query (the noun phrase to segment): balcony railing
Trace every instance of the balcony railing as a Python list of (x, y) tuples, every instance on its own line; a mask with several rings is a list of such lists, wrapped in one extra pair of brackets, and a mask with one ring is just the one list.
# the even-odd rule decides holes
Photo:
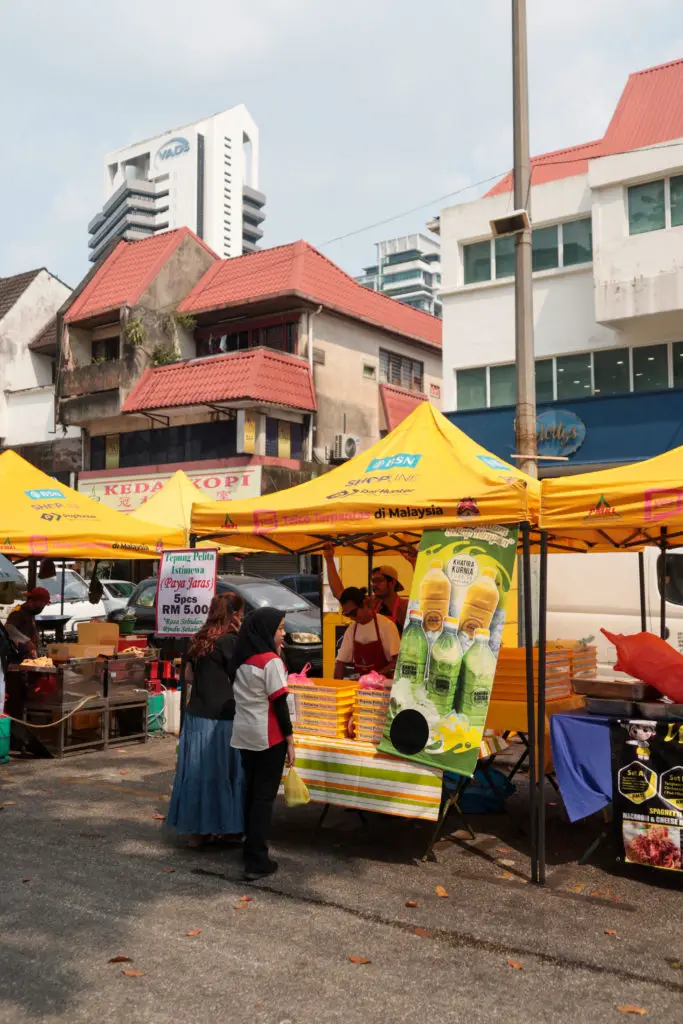
[(59, 392), (62, 397), (66, 397), (115, 390), (120, 387), (122, 375), (122, 363), (118, 360), (99, 363), (93, 363), (64, 372), (61, 377)]

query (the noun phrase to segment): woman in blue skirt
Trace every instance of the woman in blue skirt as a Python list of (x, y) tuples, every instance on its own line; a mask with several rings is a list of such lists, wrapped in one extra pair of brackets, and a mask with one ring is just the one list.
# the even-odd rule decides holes
[(231, 747), (235, 704), (233, 690), (233, 655), (245, 603), (236, 593), (228, 592), (213, 597), (206, 623), (193, 639), (189, 647), (185, 678), (193, 685), (181, 732), (177, 768), (167, 821), (180, 834), (188, 836), (188, 846), (197, 849), (216, 837), (238, 840), (244, 831), (244, 783), (240, 752)]

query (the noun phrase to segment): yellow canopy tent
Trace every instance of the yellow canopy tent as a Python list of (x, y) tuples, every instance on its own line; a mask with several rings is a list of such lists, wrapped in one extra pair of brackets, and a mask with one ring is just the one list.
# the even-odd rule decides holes
[(313, 552), (331, 541), (365, 550), (370, 543), (376, 553), (416, 543), (423, 529), (440, 529), (471, 524), (507, 524), (536, 521), (540, 489), (536, 481), (487, 452), (447, 420), (428, 402), (421, 403), (396, 429), (365, 452), (325, 474), (293, 488), (262, 497), (230, 502), (200, 502), (193, 505), (191, 524), (193, 535), (215, 539), (228, 537), (248, 548), (292, 552)]
[(155, 559), (164, 549), (184, 547), (184, 536), (182, 531), (131, 519), (62, 484), (33, 466), (14, 452), (10, 450), (0, 454), (0, 552), (7, 556), (94, 559)]
[[(169, 529), (182, 531), (185, 545), (189, 544), (192, 504), (205, 499), (205, 494), (190, 479), (184, 471), (178, 469), (159, 491), (158, 491), (128, 517), (147, 523), (161, 524)], [(242, 548), (220, 544), (216, 541), (200, 541), (197, 546), (202, 547), (217, 548), (220, 554), (238, 554), (243, 552)]]

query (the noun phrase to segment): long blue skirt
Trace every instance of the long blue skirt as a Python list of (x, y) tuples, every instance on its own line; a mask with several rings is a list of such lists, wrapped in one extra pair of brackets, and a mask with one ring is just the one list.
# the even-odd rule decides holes
[(244, 833), (244, 780), (240, 752), (231, 747), (233, 721), (209, 719), (186, 713), (180, 739), (177, 769), (166, 823), (180, 833), (189, 835), (236, 834)]

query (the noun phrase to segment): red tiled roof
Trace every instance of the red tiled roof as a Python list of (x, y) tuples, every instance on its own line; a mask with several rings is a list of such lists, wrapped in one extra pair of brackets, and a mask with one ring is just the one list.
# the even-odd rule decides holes
[(133, 305), (141, 296), (165, 263), (185, 238), (192, 237), (214, 257), (218, 258), (212, 250), (187, 227), (160, 233), (139, 241), (129, 242), (122, 239), (103, 261), (66, 313), (64, 317), (65, 322), (75, 322), (118, 309), (124, 304)]
[(321, 253), (303, 240), (286, 245), (264, 250), (215, 263), (180, 304), (179, 311), (193, 314), (233, 307), (282, 296), (289, 295), (320, 305), (327, 309), (435, 347), (441, 347), (442, 323), (439, 319), (362, 286)]
[(259, 348), (147, 369), (135, 386), (122, 406), (122, 412), (130, 413), (211, 403), (250, 400), (312, 412), (316, 410), (315, 392), (310, 367), (305, 360), (272, 350)]
[(413, 392), (387, 384), (380, 384), (380, 394), (385, 415), (387, 429), (392, 432), (414, 409), (424, 401), (428, 400), (427, 395)]
[[(683, 59), (632, 73), (629, 77), (603, 139), (566, 149), (544, 154), (532, 159), (532, 186), (586, 173), (590, 159), (623, 153), (683, 138)], [(509, 173), (485, 194), (491, 196), (511, 191), (513, 174)]]

